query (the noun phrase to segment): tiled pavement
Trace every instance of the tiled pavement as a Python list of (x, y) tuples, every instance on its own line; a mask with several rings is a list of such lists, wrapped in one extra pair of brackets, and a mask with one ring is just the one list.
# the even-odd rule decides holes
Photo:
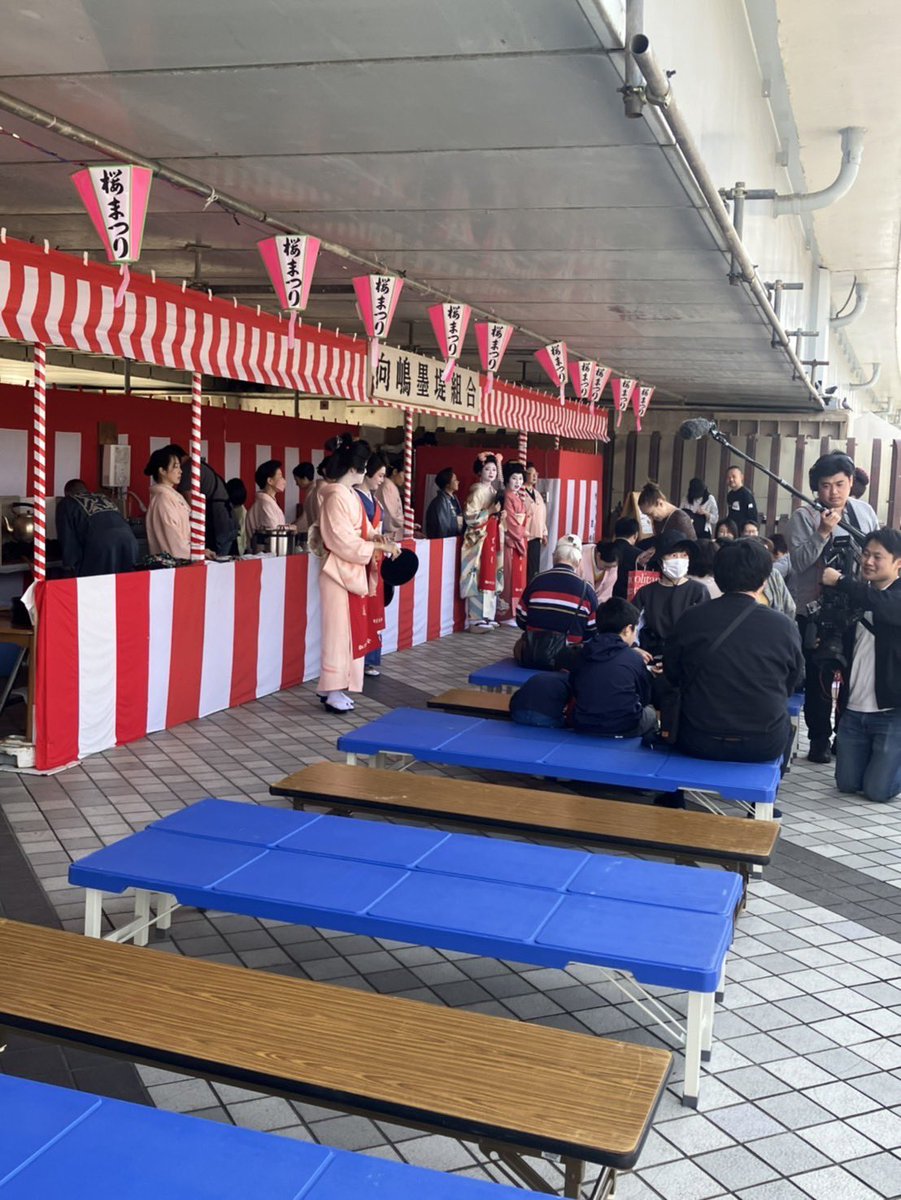
[[(717, 1017), (715, 1048), (697, 1112), (681, 1109), (675, 1085), (666, 1095), (637, 1172), (620, 1180), (622, 1200), (700, 1200), (736, 1196), (744, 1200), (859, 1200), (901, 1196), (901, 805), (873, 806), (836, 795), (829, 768), (798, 761), (783, 785), (780, 802), (785, 815), (781, 849), (765, 880), (755, 882), (727, 969), (728, 987)], [(267, 785), (301, 764), (332, 757), (337, 734), (399, 704), (420, 704), (435, 691), (463, 683), (470, 668), (508, 652), (512, 634), (503, 629), (487, 639), (461, 635), (386, 658), (382, 680), (371, 681), (352, 716), (323, 714), (309, 685), (157, 735), (46, 779), (0, 774), (0, 807), (18, 843), (0, 821), (0, 900), (9, 915), (81, 928), (81, 895), (65, 882), (68, 861), (207, 794), (273, 805)], [(178, 911), (170, 937), (153, 941), (155, 951), (180, 953), (600, 1035), (658, 1043), (642, 1011), (625, 1002), (595, 969), (538, 970), (452, 953), (211, 913)], [(12, 1038), (0, 1068), (141, 1099), (144, 1086), (157, 1106), (471, 1175), (487, 1173), (477, 1151), (444, 1138), (145, 1067), (111, 1076), (97, 1060), (61, 1060), (22, 1038)], [(667, 1003), (682, 1012), (685, 996), (664, 993)], [(127, 900), (109, 907), (125, 914)]]

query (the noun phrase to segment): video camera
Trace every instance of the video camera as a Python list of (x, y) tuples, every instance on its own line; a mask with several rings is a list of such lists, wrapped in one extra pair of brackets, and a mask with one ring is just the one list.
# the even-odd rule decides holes
[[(834, 588), (823, 588), (820, 599), (807, 604), (806, 609), (809, 620), (804, 633), (804, 651), (810, 654), (813, 663), (834, 672), (847, 670), (848, 661), (844, 646), (844, 639), (850, 627), (860, 619), (863, 611), (856, 608), (848, 596)], [(833, 568), (845, 576), (857, 577), (860, 564), (859, 552), (852, 538), (835, 538), (823, 555), (823, 566)]]

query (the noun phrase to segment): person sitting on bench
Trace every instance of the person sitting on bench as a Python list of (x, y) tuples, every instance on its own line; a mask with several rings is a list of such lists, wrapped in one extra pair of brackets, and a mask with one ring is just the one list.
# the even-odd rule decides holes
[(565, 534), (558, 542), (554, 552), (552, 569), (540, 573), (526, 586), (516, 610), (516, 623), (525, 632), (514, 647), (514, 657), (521, 666), (542, 670), (555, 670), (565, 667), (569, 651), (594, 635), (597, 598), (593, 587), (581, 578), (582, 546), (580, 539), (574, 534)]
[(579, 732), (602, 737), (637, 737), (653, 732), (657, 727), (656, 712), (651, 702), (652, 694), (651, 679), (648, 669), (650, 655), (636, 648), (638, 611), (635, 606), (616, 596), (603, 604), (597, 612), (597, 635), (578, 650), (570, 670), (570, 683), (574, 698), (571, 725)]
[(666, 680), (678, 690), (680, 699), (676, 743), (679, 750), (696, 758), (744, 762), (766, 762), (782, 757), (784, 770), (790, 756), (793, 736), (786, 705), (804, 677), (804, 661), (796, 623), (761, 602), (764, 586), (773, 566), (770, 553), (758, 540), (749, 538), (727, 543), (717, 553), (713, 575), (724, 596), (682, 613), (664, 648), (663, 665)]

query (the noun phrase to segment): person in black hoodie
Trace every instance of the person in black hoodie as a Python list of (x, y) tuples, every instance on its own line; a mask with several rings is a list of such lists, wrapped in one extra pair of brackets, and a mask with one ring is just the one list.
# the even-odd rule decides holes
[(633, 605), (618, 597), (613, 597), (598, 609), (596, 636), (581, 647), (570, 670), (570, 684), (573, 695), (572, 726), (579, 732), (602, 737), (637, 737), (655, 731), (657, 723), (656, 713), (651, 703), (651, 681), (648, 669), (648, 656), (635, 646), (639, 612)]

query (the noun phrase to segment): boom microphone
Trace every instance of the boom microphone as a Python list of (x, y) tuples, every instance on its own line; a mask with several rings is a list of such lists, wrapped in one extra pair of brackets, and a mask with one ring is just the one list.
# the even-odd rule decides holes
[(697, 440), (707, 436), (717, 428), (716, 422), (701, 418), (695, 418), (684, 421), (678, 431), (678, 436), (685, 440)]

